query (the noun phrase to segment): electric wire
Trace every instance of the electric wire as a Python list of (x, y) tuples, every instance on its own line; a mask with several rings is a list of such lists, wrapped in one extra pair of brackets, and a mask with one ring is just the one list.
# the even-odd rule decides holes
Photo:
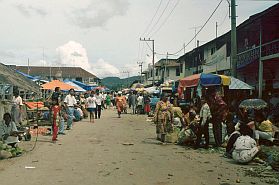
[(206, 21), (195, 35), (188, 43), (179, 50), (176, 52), (171, 54), (177, 54), (179, 53), (191, 43), (196, 37), (203, 29), (207, 24), (212, 17), (215, 13), (223, 1), (224, 0), (220, 0), (220, 1), (214, 10), (211, 14)]
[(146, 28), (142, 35), (143, 37), (145, 34), (149, 29), (152, 23), (160, 8), (163, 0), (160, 0), (160, 1), (159, 5), (158, 5), (154, 15), (153, 16)]
[(155, 23), (156, 24), (152, 24), (154, 25), (152, 26), (150, 31), (148, 32), (147, 36), (150, 35), (150, 34), (157, 25), (161, 19), (167, 9), (169, 5), (171, 0), (168, 0), (168, 1), (165, 7), (159, 17)]
[(152, 33), (151, 36), (152, 37), (164, 26), (170, 17), (173, 13), (180, 1), (181, 0), (177, 0), (174, 6), (168, 15), (160, 25), (157, 30)]

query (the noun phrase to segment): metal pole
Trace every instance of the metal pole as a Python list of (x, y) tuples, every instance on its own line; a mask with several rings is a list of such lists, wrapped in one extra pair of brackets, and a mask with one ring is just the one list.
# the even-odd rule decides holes
[(155, 55), (154, 57), (155, 53), (155, 51), (154, 40), (152, 40), (152, 47), (153, 55), (152, 60), (153, 70), (152, 68), (153, 72), (153, 79), (152, 84), (154, 87), (155, 83), (155, 63), (154, 59)]
[(260, 22), (260, 39), (259, 37), (260, 42), (259, 44), (260, 46), (259, 51), (260, 49), (259, 54), (259, 77), (258, 81), (259, 79), (259, 88), (258, 97), (261, 98), (262, 98), (263, 84), (263, 61), (261, 60), (262, 44), (262, 27)]
[(237, 47), (236, 30), (236, 0), (231, 0), (231, 66), (232, 66), (231, 70), (232, 76), (236, 78), (237, 76)]

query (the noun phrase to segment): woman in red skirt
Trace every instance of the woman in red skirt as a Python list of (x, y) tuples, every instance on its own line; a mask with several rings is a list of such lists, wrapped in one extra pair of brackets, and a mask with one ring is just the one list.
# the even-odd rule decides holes
[(151, 110), (150, 104), (150, 100), (151, 102), (149, 95), (145, 95), (147, 96), (144, 98), (144, 105), (145, 103), (144, 108), (144, 112), (147, 113), (148, 116)]
[(57, 141), (58, 128), (60, 120), (60, 111), (61, 109), (58, 102), (56, 102), (54, 106), (52, 106), (52, 131), (53, 135), (52, 140), (53, 142)]

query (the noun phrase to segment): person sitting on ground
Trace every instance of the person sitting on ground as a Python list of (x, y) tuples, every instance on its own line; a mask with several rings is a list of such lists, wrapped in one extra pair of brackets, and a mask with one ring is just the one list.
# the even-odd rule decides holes
[(265, 119), (265, 116), (261, 113), (260, 113), (256, 115), (255, 119), (256, 123), (255, 138), (257, 142), (258, 146), (259, 144), (259, 140), (262, 139), (268, 140), (272, 142), (273, 142), (274, 138), (273, 137), (273, 129), (271, 121), (267, 119)]
[(241, 136), (238, 137), (234, 144), (234, 149), (232, 153), (232, 156), (233, 160), (239, 163), (245, 164), (248, 163), (253, 160), (255, 156), (256, 156), (260, 149), (260, 146), (257, 146), (257, 145), (256, 141), (252, 138), (253, 136), (253, 131), (248, 125), (244, 124), (242, 124), (241, 127)]
[(0, 125), (0, 140), (1, 140), (5, 141), (3, 142), (9, 144), (13, 146), (18, 142), (18, 131), (15, 122), (12, 121), (12, 118), (10, 113), (5, 113), (3, 116), (3, 120)]

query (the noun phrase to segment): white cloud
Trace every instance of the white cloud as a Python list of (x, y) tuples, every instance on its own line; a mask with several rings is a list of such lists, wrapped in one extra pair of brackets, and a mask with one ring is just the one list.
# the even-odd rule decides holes
[(56, 50), (58, 54), (59, 58), (58, 65), (65, 66), (71, 66), (80, 67), (92, 73), (100, 78), (110, 76), (119, 76), (120, 72), (118, 68), (107, 62), (103, 59), (101, 58), (97, 60), (97, 61), (91, 64), (87, 55), (87, 52), (85, 48), (80, 43), (73, 41), (69, 41), (69, 42), (57, 48)]
[(93, 72), (95, 74), (100, 78), (112, 76), (120, 76), (120, 74), (121, 74), (119, 69), (111, 64), (105, 61), (104, 59), (100, 58), (97, 62), (93, 64), (91, 69)]
[(86, 49), (79, 43), (74, 41), (69, 41), (69, 42), (57, 48), (56, 50), (59, 56), (60, 60), (59, 64), (60, 63), (63, 66), (77, 66), (81, 67), (86, 70), (89, 70), (90, 72), (91, 66), (91, 65), (88, 58)]
[(91, 0), (91, 2), (84, 8), (76, 9), (71, 12), (72, 22), (82, 28), (101, 27), (105, 26), (109, 20), (116, 16), (121, 16), (125, 15), (128, 9), (129, 3), (127, 0)]
[(38, 7), (36, 7), (29, 5), (18, 4), (16, 5), (15, 6), (21, 14), (27, 17), (30, 17), (32, 13), (39, 15), (43, 17), (47, 15), (47, 11), (45, 9)]

